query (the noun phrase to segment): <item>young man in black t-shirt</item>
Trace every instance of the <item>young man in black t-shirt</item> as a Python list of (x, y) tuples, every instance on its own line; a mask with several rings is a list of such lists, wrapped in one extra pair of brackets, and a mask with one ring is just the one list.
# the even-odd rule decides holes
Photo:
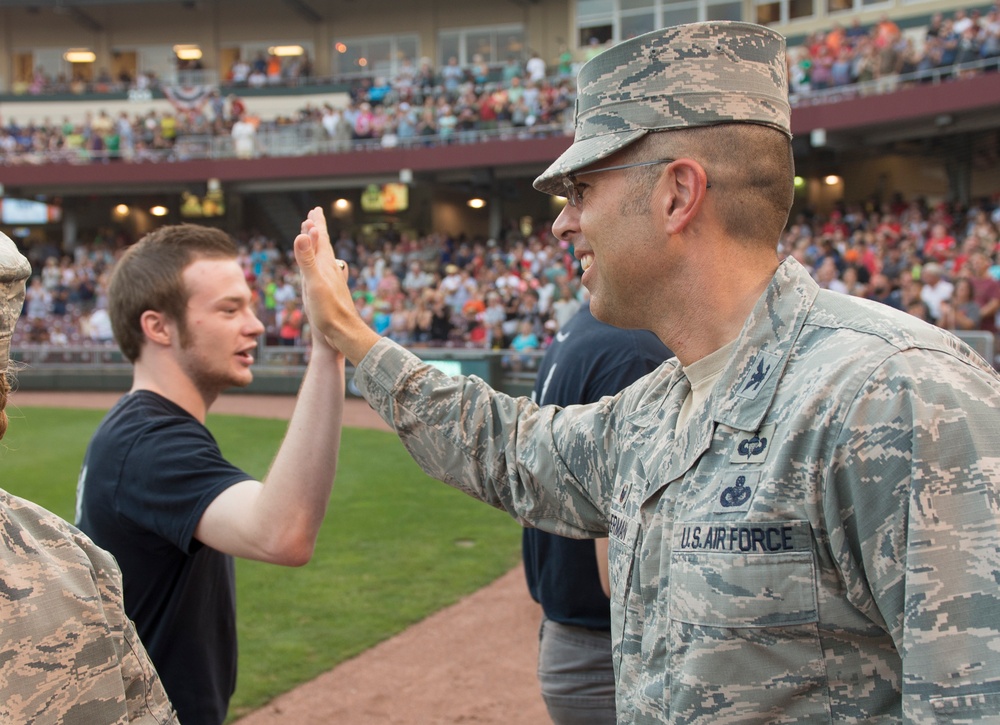
[(236, 680), (236, 647), (234, 555), (294, 567), (309, 561), (328, 502), (335, 473), (343, 409), (344, 357), (318, 338), (284, 442), (263, 483), (226, 461), (204, 422), (210, 406), (226, 388), (250, 384), (258, 338), (265, 329), (252, 310), (251, 295), (232, 240), (220, 230), (181, 224), (152, 232), (127, 251), (115, 269), (109, 288), (109, 310), (116, 340), (134, 367), (133, 387), (105, 417), (87, 449), (78, 486), (77, 525), (116, 557), (123, 572), (125, 608), (143, 640), (184, 725), (219, 725), (224, 720)]

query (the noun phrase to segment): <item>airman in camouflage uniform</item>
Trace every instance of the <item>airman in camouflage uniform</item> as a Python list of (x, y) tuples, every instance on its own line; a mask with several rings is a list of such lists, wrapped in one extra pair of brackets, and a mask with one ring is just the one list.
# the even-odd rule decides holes
[[(178, 723), (158, 677), (133, 626), (123, 612), (121, 575), (113, 558), (76, 529), (45, 509), (0, 490), (0, 723), (56, 723), (82, 725)], [(10, 338), (23, 301), (25, 281), (31, 268), (10, 239), (0, 232), (0, 417), (4, 416), (8, 387), (6, 376)], [(0, 436), (6, 428), (5, 418), (0, 426)]]
[[(576, 143), (536, 181), (536, 188), (570, 197), (552, 231), (576, 245), (595, 316), (620, 325), (651, 328), (678, 356), (618, 395), (588, 406), (543, 407), (498, 393), (476, 378), (448, 377), (360, 325), (335, 267), (320, 213), (313, 212), (296, 242), (314, 326), (358, 365), (354, 380), (428, 474), (512, 514), (518, 521), (566, 536), (608, 536), (619, 723), (980, 723), (1000, 720), (1000, 379), (989, 365), (949, 333), (872, 302), (824, 291), (792, 257), (779, 262), (774, 247), (792, 195), (782, 37), (762, 27), (714, 21), (667, 29), (628, 41), (589, 62), (581, 71)], [(756, 182), (782, 196), (771, 208), (744, 206), (736, 232), (722, 220)], [(761, 143), (721, 160), (697, 140), (706, 125), (713, 139), (752, 138)], [(639, 162), (629, 152), (673, 141), (703, 154)], [(610, 172), (661, 163), (644, 192), (630, 175)], [(649, 196), (648, 208), (619, 213)]]

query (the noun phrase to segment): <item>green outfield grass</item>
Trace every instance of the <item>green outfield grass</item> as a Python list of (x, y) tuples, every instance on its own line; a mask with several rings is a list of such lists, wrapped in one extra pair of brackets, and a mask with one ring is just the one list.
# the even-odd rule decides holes
[[(293, 569), (240, 560), (237, 567), (240, 674), (230, 713), (230, 721), (385, 639), (491, 581), (514, 566), (519, 559), (520, 529), (509, 517), (425, 476), (415, 465), (392, 433), (347, 428), (343, 434), (339, 471), (328, 514), (312, 562), (301, 568)], [(9, 432), (0, 444), (0, 487), (34, 501), (69, 520), (73, 520), (76, 481), (87, 441), (103, 415), (96, 411), (33, 408), (11, 409)], [(228, 458), (255, 476), (263, 477), (284, 433), (286, 421), (210, 415), (208, 425)]]

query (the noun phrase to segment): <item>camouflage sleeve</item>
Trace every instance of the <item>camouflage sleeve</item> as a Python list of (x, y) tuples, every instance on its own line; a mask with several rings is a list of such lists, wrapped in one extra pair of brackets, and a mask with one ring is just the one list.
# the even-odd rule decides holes
[(831, 544), (852, 603), (888, 630), (902, 659), (903, 714), (907, 722), (983, 722), (1000, 712), (1000, 466), (996, 437), (1000, 426), (1000, 387), (995, 376), (941, 354), (913, 350), (895, 357), (872, 377), (858, 398), (842, 433), (825, 507)]
[(355, 380), (366, 399), (395, 431), (416, 462), (429, 475), (495, 507), (504, 509), (520, 522), (565, 536), (583, 538), (606, 535), (608, 500), (613, 483), (616, 447), (601, 437), (611, 435), (613, 407), (608, 403), (562, 409), (551, 406), (540, 408), (526, 398), (515, 398), (499, 393), (474, 376), (450, 378), (387, 339), (380, 340), (357, 368)]
[(123, 607), (121, 576), (114, 559), (79, 531), (43, 509), (0, 491), (0, 557), (3, 561), (0, 576), (0, 661), (0, 721), (13, 723), (52, 722), (84, 724), (103, 723), (177, 724), (176, 718), (156, 672)]

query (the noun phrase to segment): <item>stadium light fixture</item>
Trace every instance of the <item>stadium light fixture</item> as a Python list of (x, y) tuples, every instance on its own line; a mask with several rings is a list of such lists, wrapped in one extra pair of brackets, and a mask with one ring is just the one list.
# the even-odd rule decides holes
[(202, 51), (198, 45), (174, 45), (173, 50), (178, 59), (187, 61), (190, 60), (198, 60), (202, 58)]
[(64, 60), (70, 63), (76, 64), (81, 63), (93, 63), (96, 59), (96, 54), (91, 50), (84, 48), (70, 48), (63, 55)]
[(279, 45), (277, 46), (272, 46), (268, 48), (268, 53), (280, 57), (296, 57), (304, 54), (304, 48), (300, 45)]

